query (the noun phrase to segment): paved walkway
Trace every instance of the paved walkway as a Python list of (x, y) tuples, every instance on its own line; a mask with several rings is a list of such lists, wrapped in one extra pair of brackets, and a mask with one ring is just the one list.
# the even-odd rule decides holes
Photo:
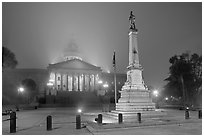
[[(174, 134), (192, 134), (190, 135), (202, 134), (202, 120), (198, 118), (198, 111), (190, 111), (190, 119), (186, 120), (184, 118), (184, 111), (176, 110), (169, 110), (171, 109), (163, 110), (168, 114), (164, 118), (160, 119), (143, 119), (141, 124), (133, 122), (131, 123), (117, 124), (117, 119), (113, 120), (104, 116), (103, 121), (104, 125), (98, 125), (95, 121), (95, 119), (99, 113), (103, 113), (99, 109), (95, 108), (86, 109), (82, 115), (81, 113), (82, 125), (83, 129), (76, 129), (76, 116), (77, 112), (76, 108), (63, 108), (40, 108), (36, 110), (25, 110), (17, 112), (17, 132), (11, 134), (24, 135), (41, 135), (45, 134), (56, 135), (85, 135), (100, 134), (104, 135), (111, 134), (109, 135), (115, 134), (119, 135), (124, 134), (124, 135), (129, 134), (140, 135), (147, 134), (145, 135), (158, 134), (167, 134), (165, 135)], [(9, 121), (5, 121), (10, 117), (8, 116), (2, 116), (2, 135), (9, 134)], [(49, 131), (46, 130), (46, 119), (48, 115), (52, 115), (53, 130)]]
[(93, 134), (98, 135), (201, 135), (202, 133), (202, 128), (201, 130), (202, 123), (188, 123), (184, 124), (180, 124), (166, 125), (154, 126), (140, 127), (122, 128), (117, 128), (95, 132), (93, 132)]

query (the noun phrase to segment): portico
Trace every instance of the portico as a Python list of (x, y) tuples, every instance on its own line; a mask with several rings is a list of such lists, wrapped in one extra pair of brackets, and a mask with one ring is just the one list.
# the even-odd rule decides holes
[(96, 84), (99, 78), (99, 76), (101, 72), (101, 68), (90, 64), (86, 62), (79, 58), (70, 58), (72, 59), (68, 59), (65, 61), (54, 64), (49, 64), (48, 68), (49, 72), (49, 81), (53, 83), (52, 89), (58, 92), (62, 92), (64, 91), (68, 92), (72, 91), (81, 92), (92, 92), (96, 90), (97, 88), (97, 84)]

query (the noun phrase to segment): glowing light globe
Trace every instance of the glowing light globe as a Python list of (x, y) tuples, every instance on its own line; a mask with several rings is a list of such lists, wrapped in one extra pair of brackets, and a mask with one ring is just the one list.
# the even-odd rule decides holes
[(78, 113), (81, 113), (83, 111), (80, 109), (78, 109)]

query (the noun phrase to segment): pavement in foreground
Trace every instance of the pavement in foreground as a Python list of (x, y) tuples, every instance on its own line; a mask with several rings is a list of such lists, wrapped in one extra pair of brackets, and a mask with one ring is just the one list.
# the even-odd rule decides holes
[[(160, 118), (142, 119), (142, 124), (135, 121), (130, 122), (121, 124), (118, 124), (116, 119), (111, 118), (104, 115), (103, 120), (103, 124), (99, 125), (95, 122), (95, 118), (96, 118), (98, 114), (102, 113), (100, 109), (96, 108), (86, 108), (81, 115), (82, 125), (82, 129), (76, 129), (76, 122), (77, 108), (68, 108), (66, 107), (62, 108), (40, 108), (36, 110), (22, 110), (17, 112), (17, 133), (9, 133), (9, 127), (10, 125), (8, 120), (10, 116), (2, 116), (2, 134), (5, 135), (66, 135), (202, 135), (202, 120), (198, 118), (198, 111), (190, 111), (190, 119), (184, 119), (184, 110), (163, 109), (162, 111), (166, 113), (166, 115)], [(47, 132), (46, 128), (46, 119), (48, 115), (52, 115), (52, 130)]]

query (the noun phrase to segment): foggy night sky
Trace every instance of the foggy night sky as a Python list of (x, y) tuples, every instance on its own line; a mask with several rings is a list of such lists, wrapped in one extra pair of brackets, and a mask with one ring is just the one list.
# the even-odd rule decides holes
[(49, 63), (55, 63), (62, 60), (63, 56), (74, 50), (70, 47), (70, 43), (75, 43), (75, 50), (79, 56), (83, 58), (83, 60), (95, 65), (102, 67), (101, 69), (113, 71), (112, 66), (112, 59), (113, 51), (116, 50), (116, 59), (117, 71), (121, 73), (126, 73), (126, 68), (128, 65), (128, 37), (129, 23), (128, 19), (131, 9), (136, 18), (136, 26), (139, 31), (138, 36), (138, 46), (140, 63), (144, 69), (143, 73), (145, 83), (156, 88), (162, 87), (165, 83), (163, 80), (168, 76), (170, 63), (169, 58), (176, 54), (180, 54), (189, 50), (192, 53), (202, 54), (202, 3), (133, 3), (2, 3), (2, 36), (3, 46), (7, 47), (15, 54), (19, 64), (16, 68), (41, 68), (46, 69)]

